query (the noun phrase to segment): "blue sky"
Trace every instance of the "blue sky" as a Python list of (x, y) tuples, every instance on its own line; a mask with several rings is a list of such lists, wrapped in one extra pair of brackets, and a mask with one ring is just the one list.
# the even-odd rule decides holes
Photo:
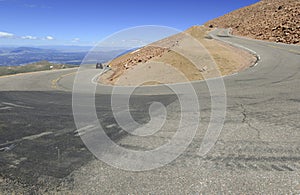
[(142, 25), (160, 25), (172, 27), (183, 31), (193, 25), (200, 25), (211, 19), (218, 17), (236, 9), (258, 2), (258, 0), (235, 0), (229, 1), (211, 0), (203, 2), (199, 0), (184, 0), (180, 1), (172, 0), (153, 0), (149, 1), (137, 0), (109, 0), (107, 1), (97, 0), (8, 0), (0, 0), (0, 46), (3, 45), (93, 45), (107, 36), (111, 34), (126, 28)]

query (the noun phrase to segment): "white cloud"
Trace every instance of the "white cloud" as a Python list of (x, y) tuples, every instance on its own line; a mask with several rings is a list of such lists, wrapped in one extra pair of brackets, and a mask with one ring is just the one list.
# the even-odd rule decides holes
[(50, 36), (46, 36), (45, 39), (48, 40), (54, 40), (54, 37)]
[(38, 37), (30, 36), (22, 36), (21, 38), (23, 39), (36, 40), (37, 38)]
[[(36, 4), (24, 4), (23, 6), (27, 8), (33, 8), (31, 9), (35, 8), (48, 9), (53, 8), (51, 7), (46, 5)], [(2, 0), (0, 0), (1, 3)]]
[(71, 41), (74, 43), (76, 43), (80, 41), (80, 38), (75, 38)]
[(0, 32), (0, 38), (10, 38), (14, 37), (14, 34), (5, 32)]
[(23, 6), (30, 8), (34, 8), (39, 7), (37, 5), (33, 4), (26, 4)]

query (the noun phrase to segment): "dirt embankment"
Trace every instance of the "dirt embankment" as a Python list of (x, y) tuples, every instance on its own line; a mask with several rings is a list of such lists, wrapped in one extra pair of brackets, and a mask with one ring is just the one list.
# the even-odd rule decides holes
[(233, 28), (233, 34), (261, 40), (266, 40), (274, 42), (280, 42), (290, 44), (300, 44), (300, 0), (263, 0), (257, 3), (234, 11), (216, 19), (209, 21), (205, 25), (208, 27), (229, 28)]
[[(100, 81), (101, 83), (113, 85), (149, 85), (161, 83), (173, 83), (200, 80), (231, 74), (239, 71), (253, 64), (256, 60), (256, 58), (247, 52), (233, 47), (210, 38), (208, 34), (209, 28), (201, 26), (194, 26), (182, 33), (172, 36), (117, 58), (110, 62), (110, 66), (112, 70), (101, 76)], [(195, 48), (195, 42), (201, 45), (201, 48)], [(185, 51), (187, 55), (183, 55), (178, 51)], [(194, 58), (193, 63), (190, 57)], [(199, 62), (196, 66), (195, 61)], [(197, 54), (196, 50), (200, 50)]]

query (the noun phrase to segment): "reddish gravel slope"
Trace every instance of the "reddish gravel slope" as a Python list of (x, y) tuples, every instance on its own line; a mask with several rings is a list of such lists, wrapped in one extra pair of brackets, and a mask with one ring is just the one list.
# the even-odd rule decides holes
[(233, 34), (263, 40), (267, 40), (275, 42), (281, 42), (291, 44), (299, 44), (300, 40), (300, 0), (262, 0), (257, 3), (237, 10), (216, 19), (209, 21), (204, 25), (212, 27), (229, 28), (233, 28)]

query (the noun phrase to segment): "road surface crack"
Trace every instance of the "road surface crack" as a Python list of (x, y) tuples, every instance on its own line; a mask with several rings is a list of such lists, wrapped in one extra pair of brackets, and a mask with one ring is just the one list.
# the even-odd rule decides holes
[(251, 129), (256, 131), (257, 133), (258, 140), (259, 139), (261, 139), (261, 134), (259, 129), (253, 126), (249, 120), (247, 115), (247, 111), (244, 105), (242, 104), (241, 103), (242, 113), (243, 117), (242, 122), (243, 123), (247, 124)]

